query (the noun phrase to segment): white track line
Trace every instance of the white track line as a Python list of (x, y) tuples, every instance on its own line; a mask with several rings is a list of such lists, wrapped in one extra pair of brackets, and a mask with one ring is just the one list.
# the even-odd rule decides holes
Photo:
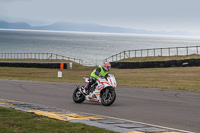
[(187, 133), (196, 133), (194, 132), (183, 130), (172, 128), (162, 126), (150, 124), (136, 121), (129, 120), (120, 118), (113, 117), (101, 115), (91, 113), (79, 112), (82, 113), (87, 114), (94, 115), (107, 118), (119, 120), (124, 121), (131, 122), (144, 125), (155, 127), (160, 128), (171, 130), (176, 131)]

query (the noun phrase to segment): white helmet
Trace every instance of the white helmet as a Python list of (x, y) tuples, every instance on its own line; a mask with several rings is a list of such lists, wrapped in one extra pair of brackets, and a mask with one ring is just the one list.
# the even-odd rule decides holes
[(107, 71), (109, 71), (111, 67), (111, 64), (109, 62), (105, 62), (103, 66), (103, 68)]

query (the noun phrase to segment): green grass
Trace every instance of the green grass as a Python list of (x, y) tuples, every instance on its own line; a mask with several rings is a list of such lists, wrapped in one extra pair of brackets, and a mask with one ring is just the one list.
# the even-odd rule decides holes
[(111, 131), (95, 127), (82, 124), (78, 123), (71, 123), (57, 120), (51, 119), (33, 114), (25, 112), (19, 111), (9, 108), (0, 107), (0, 132), (3, 133), (113, 133), (115, 132)]
[[(111, 73), (116, 76), (117, 83), (118, 85), (125, 86), (130, 86), (141, 87), (154, 88), (171, 89), (180, 90), (195, 91), (199, 91), (200, 93), (200, 67), (173, 67), (169, 68), (159, 68), (137, 69), (114, 69), (112, 68), (110, 72)], [(0, 67), (0, 79), (13, 79), (22, 80), (45, 81), (63, 82), (78, 83), (83, 83), (83, 77), (89, 77), (91, 72), (96, 68), (94, 67), (85, 67), (77, 64), (73, 69), (69, 70), (68, 69), (62, 70), (63, 75), (62, 79), (57, 77), (58, 72), (61, 69), (50, 69), (28, 68), (24, 68), (4, 67)]]
[(175, 67), (171, 68), (163, 68), (135, 69), (117, 69), (112, 70), (112, 72), (117, 78), (118, 83), (119, 85), (132, 86), (142, 87), (153, 88), (157, 88), (170, 89), (179, 90), (196, 91), (200, 91), (200, 67)]

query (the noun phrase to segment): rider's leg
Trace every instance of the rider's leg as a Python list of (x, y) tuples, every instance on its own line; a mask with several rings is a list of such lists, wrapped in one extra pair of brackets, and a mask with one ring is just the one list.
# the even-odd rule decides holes
[(88, 95), (90, 93), (90, 89), (91, 85), (95, 83), (96, 81), (96, 79), (94, 77), (90, 76), (88, 85), (85, 87), (85, 89)]

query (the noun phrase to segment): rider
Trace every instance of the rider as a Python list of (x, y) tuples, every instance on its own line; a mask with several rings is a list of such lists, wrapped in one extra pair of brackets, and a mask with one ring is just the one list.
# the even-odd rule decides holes
[(91, 76), (90, 76), (88, 85), (86, 86), (83, 92), (87, 95), (90, 93), (90, 89), (91, 85), (94, 85), (92, 84), (96, 83), (97, 78), (102, 77), (106, 78), (107, 80), (108, 74), (109, 69), (110, 71), (111, 65), (109, 62), (105, 62), (103, 66), (98, 66), (91, 74)]

